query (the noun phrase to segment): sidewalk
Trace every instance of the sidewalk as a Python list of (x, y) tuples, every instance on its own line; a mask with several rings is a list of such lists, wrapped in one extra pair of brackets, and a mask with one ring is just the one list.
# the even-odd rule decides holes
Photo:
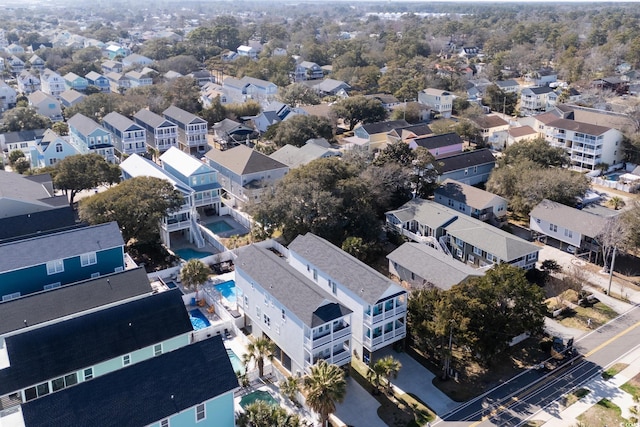
[(633, 414), (628, 410), (635, 405), (632, 396), (618, 388), (640, 373), (640, 349), (639, 348), (617, 362), (630, 365), (608, 381), (599, 376), (581, 387), (591, 391), (589, 394), (567, 408), (563, 410), (557, 401), (547, 407), (537, 416), (531, 419), (544, 421), (543, 427), (564, 427), (577, 424), (576, 418), (604, 398), (607, 398), (620, 408), (622, 418), (629, 419)]

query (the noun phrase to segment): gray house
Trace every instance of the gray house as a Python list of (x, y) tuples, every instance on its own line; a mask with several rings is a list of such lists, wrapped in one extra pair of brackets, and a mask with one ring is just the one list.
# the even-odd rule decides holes
[(434, 165), (439, 175), (438, 180), (439, 184), (447, 179), (452, 179), (468, 185), (474, 185), (486, 182), (496, 163), (495, 158), (488, 148), (475, 150), (438, 157)]
[(442, 184), (434, 193), (434, 200), (438, 203), (452, 208), (474, 218), (500, 226), (506, 221), (507, 205), (507, 200), (499, 196), (481, 189), (449, 179), (447, 179)]

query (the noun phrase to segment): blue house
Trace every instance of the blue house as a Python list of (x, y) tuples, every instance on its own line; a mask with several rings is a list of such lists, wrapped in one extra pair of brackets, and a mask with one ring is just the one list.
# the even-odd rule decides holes
[(53, 166), (58, 162), (66, 157), (80, 153), (69, 141), (59, 136), (52, 129), (47, 129), (44, 134), (41, 140), (37, 142), (35, 146), (31, 147), (31, 152), (30, 156), (31, 160), (31, 167), (38, 168), (49, 166)]
[(73, 89), (82, 92), (86, 90), (88, 86), (88, 82), (86, 78), (79, 76), (75, 73), (69, 72), (63, 76), (64, 82), (65, 80), (65, 85), (67, 89)]
[(112, 134), (90, 118), (79, 113), (71, 117), (68, 121), (70, 141), (81, 154), (94, 153), (99, 154), (109, 162), (114, 163), (116, 159), (115, 154), (115, 150), (112, 140)]
[(110, 93), (110, 81), (104, 76), (94, 71), (90, 71), (85, 77), (89, 85), (95, 86), (100, 89), (100, 92), (105, 93)]
[(43, 233), (0, 244), (0, 293), (3, 301), (40, 291), (50, 289), (89, 278), (124, 270), (125, 265), (124, 242), (116, 221), (92, 226), (79, 226), (49, 233)]
[(488, 148), (453, 154), (448, 154), (444, 156), (438, 156), (434, 166), (438, 173), (438, 183), (441, 183), (447, 179), (452, 179), (467, 185), (474, 185), (486, 182), (496, 163), (495, 158)]

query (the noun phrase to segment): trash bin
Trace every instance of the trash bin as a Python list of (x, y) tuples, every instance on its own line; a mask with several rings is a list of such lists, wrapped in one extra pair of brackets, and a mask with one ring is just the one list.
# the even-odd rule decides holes
[(196, 299), (197, 298), (193, 297), (191, 299), (191, 305), (194, 306), (196, 305)]

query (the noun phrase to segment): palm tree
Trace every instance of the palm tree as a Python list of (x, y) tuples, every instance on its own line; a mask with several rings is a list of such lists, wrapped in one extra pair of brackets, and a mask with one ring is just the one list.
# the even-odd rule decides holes
[(247, 345), (247, 353), (243, 357), (243, 361), (246, 367), (253, 361), (257, 366), (259, 372), (259, 376), (262, 377), (264, 373), (264, 368), (265, 358), (272, 360), (274, 347), (273, 343), (267, 338), (259, 338)]
[(367, 380), (374, 386), (373, 393), (378, 395), (379, 393), (380, 386), (385, 375), (384, 366), (379, 362), (382, 360), (378, 360), (371, 366), (367, 372)]
[(326, 425), (330, 414), (334, 412), (336, 403), (343, 401), (346, 393), (346, 382), (344, 378), (344, 372), (336, 365), (327, 363), (326, 360), (321, 360), (311, 368), (311, 373), (304, 377), (304, 388), (307, 394), (306, 402), (311, 409), (319, 414), (322, 426)]
[(297, 414), (290, 414), (282, 407), (271, 405), (261, 400), (257, 400), (246, 407), (244, 412), (237, 418), (237, 425), (240, 427), (299, 427), (306, 424), (302, 422)]
[(280, 382), (280, 390), (284, 396), (288, 398), (291, 402), (297, 405), (298, 403), (296, 398), (297, 394), (300, 389), (300, 385), (298, 380), (299, 379), (293, 376), (289, 376), (284, 380)]
[(618, 210), (625, 206), (625, 202), (621, 197), (617, 196), (614, 196), (606, 203), (615, 210)]
[(381, 369), (384, 373), (384, 376), (387, 382), (387, 392), (391, 394), (392, 388), (392, 384), (390, 380), (396, 378), (402, 366), (400, 362), (392, 356), (388, 355), (375, 362), (381, 365)]
[(208, 266), (198, 259), (192, 259), (187, 261), (180, 271), (180, 280), (185, 289), (191, 290), (195, 289), (197, 299), (199, 288), (199, 286), (206, 282), (211, 271)]

